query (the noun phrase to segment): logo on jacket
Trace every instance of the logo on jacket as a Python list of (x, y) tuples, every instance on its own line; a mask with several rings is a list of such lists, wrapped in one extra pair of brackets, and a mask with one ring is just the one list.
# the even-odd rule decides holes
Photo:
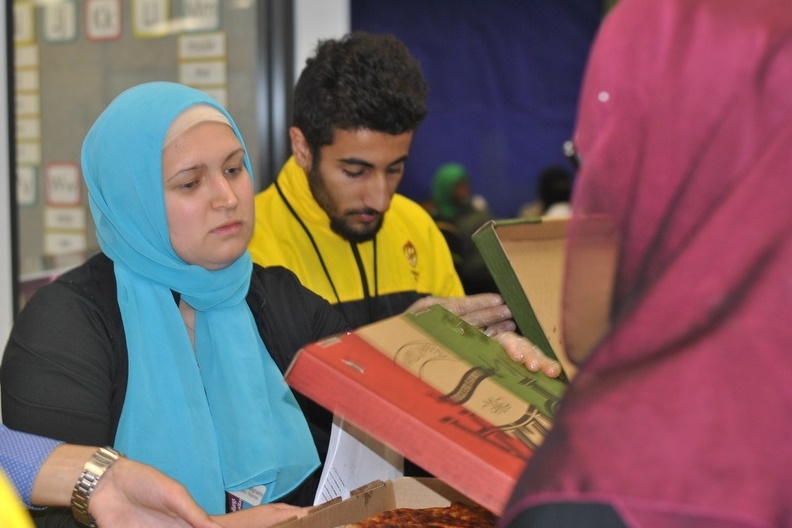
[(411, 241), (407, 241), (403, 247), (403, 251), (406, 258), (408, 262), (411, 267), (415, 268), (417, 264), (417, 252), (415, 247)]

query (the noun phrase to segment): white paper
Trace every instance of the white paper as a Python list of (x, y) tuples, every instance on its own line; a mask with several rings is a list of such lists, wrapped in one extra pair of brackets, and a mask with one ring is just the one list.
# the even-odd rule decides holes
[(330, 443), (314, 504), (319, 505), (336, 497), (349, 498), (351, 491), (376, 480), (389, 480), (404, 476), (404, 461), (402, 456), (386, 446), (340, 418), (335, 416), (331, 432)]

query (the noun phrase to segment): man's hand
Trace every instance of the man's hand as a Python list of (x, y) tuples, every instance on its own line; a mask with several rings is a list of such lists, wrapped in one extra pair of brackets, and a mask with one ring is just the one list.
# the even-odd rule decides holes
[(439, 304), (468, 323), (478, 328), (491, 337), (503, 332), (516, 331), (516, 325), (513, 320), (511, 312), (500, 295), (492, 293), (484, 293), (460, 297), (438, 297), (430, 296), (420, 299), (411, 305), (406, 311), (411, 312), (421, 311), (433, 305)]
[(515, 332), (516, 326), (512, 318), (512, 314), (500, 295), (492, 293), (485, 293), (460, 297), (425, 297), (417, 301), (406, 310), (412, 312), (423, 310), (434, 304), (439, 304), (468, 323), (480, 329), (487, 335), (495, 339), (506, 351), (510, 358), (525, 365), (532, 372), (540, 371), (549, 377), (556, 377), (560, 375), (561, 368), (559, 363), (549, 358), (536, 346), (532, 344), (529, 340)]

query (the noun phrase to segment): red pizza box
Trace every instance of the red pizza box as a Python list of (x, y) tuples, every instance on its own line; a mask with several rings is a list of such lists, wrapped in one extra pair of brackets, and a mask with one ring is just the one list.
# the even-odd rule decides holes
[(470, 499), (497, 514), (502, 513), (516, 480), (549, 430), (566, 383), (530, 371), (511, 360), (498, 343), (439, 306), (434, 306), (422, 312), (397, 316), (307, 346), (299, 352), (286, 374), (289, 385), (423, 468)]

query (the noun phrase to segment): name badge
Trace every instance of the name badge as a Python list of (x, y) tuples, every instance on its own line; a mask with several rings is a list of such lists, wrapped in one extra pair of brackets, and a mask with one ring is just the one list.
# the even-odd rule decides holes
[(266, 486), (260, 485), (245, 490), (233, 491), (229, 491), (228, 493), (241, 500), (253, 506), (257, 506), (261, 504), (266, 492)]

